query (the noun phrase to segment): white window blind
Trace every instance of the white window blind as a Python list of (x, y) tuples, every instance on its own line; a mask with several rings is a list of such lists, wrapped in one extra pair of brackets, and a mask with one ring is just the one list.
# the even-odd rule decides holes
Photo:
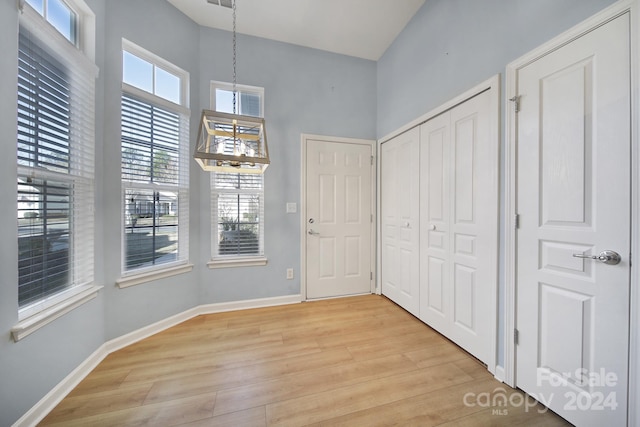
[[(168, 101), (162, 94), (167, 92), (165, 87), (160, 95), (154, 93), (154, 84), (130, 86), (134, 81), (126, 76), (134, 72), (124, 70), (125, 82), (121, 102), (121, 132), (124, 233), (123, 246), (123, 271), (137, 273), (150, 269), (163, 268), (173, 263), (182, 263), (188, 261), (188, 195), (189, 165), (188, 140), (189, 114), (188, 109)], [(147, 77), (144, 73), (136, 73), (136, 82), (154, 81), (156, 73), (150, 72)], [(125, 68), (139, 59), (136, 55), (124, 50)], [(145, 64), (150, 71), (156, 67), (150, 62), (139, 60)], [(175, 81), (179, 93), (182, 81)], [(154, 57), (146, 51), (144, 56), (148, 59)]]
[[(264, 257), (264, 176), (259, 174), (223, 173), (211, 173), (212, 203), (212, 261)], [(237, 85), (236, 112), (243, 115), (261, 117), (263, 110), (263, 88)], [(222, 82), (211, 82), (211, 106), (215, 111), (233, 113), (233, 85)]]
[(94, 130), (95, 80), (97, 69), (93, 63), (53, 26), (48, 24), (31, 8), (26, 5), (20, 21), (18, 54), (17, 159), (18, 167), (17, 188), (18, 264), (18, 300), (22, 318), (43, 309), (61, 293), (93, 281), (94, 189)]

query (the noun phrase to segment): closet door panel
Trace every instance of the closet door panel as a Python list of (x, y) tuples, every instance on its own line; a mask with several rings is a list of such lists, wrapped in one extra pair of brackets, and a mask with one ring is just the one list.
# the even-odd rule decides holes
[(491, 338), (495, 325), (491, 325), (492, 291), (495, 287), (497, 244), (497, 162), (497, 144), (492, 141), (489, 93), (484, 92), (421, 125), (420, 198), (421, 213), (420, 224), (421, 233), (420, 240), (421, 261), (420, 266), (420, 319), (483, 361), (487, 361), (491, 353)]
[(487, 361), (490, 353), (491, 335), (493, 331), (488, 311), (490, 307), (493, 254), (496, 250), (497, 230), (491, 225), (496, 221), (497, 205), (494, 195), (497, 191), (491, 184), (491, 178), (495, 176), (493, 156), (497, 155), (492, 148), (488, 93), (482, 93), (451, 110), (451, 148), (452, 166), (451, 205), (452, 217), (450, 237), (451, 249), (450, 254), (451, 266), (450, 275), (452, 295), (450, 299), (451, 327), (448, 337), (482, 361)]
[(420, 158), (419, 129), (415, 128), (381, 144), (381, 178), (382, 261), (381, 272), (382, 294), (386, 296), (414, 315), (418, 317), (420, 304), (419, 297), (420, 288), (419, 279), (419, 179), (419, 164)]
[(421, 154), (420, 161), (420, 210), (421, 214), (420, 225), (420, 245), (421, 251), (420, 274), (421, 299), (420, 304), (420, 318), (435, 329), (444, 334), (448, 333), (450, 310), (449, 306), (450, 268), (449, 214), (450, 208), (449, 176), (450, 172), (449, 162), (450, 150), (449, 146), (450, 134), (450, 114), (446, 113), (427, 122), (420, 127)]

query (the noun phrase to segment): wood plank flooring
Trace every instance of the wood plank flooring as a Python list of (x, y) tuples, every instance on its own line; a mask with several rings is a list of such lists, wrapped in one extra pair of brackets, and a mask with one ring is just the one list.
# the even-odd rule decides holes
[[(199, 316), (109, 355), (39, 425), (64, 426), (304, 426), (384, 426), (388, 425), (435, 426), (563, 426), (569, 424), (541, 405), (525, 407), (523, 394), (500, 383), (475, 359), (384, 297), (369, 295), (282, 306)], [(489, 406), (490, 399), (504, 392), (513, 404), (509, 406)]]

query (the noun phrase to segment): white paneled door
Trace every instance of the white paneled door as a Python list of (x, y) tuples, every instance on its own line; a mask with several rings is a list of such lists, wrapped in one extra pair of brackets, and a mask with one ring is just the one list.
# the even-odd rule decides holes
[(626, 426), (627, 405), (630, 263), (630, 49), (629, 16), (628, 12), (517, 70), (517, 86), (521, 109), (517, 114), (517, 208), (520, 226), (517, 235), (517, 313), (516, 382), (518, 387), (533, 395), (572, 423), (582, 426)]
[(319, 138), (305, 140), (306, 152), (306, 295), (308, 299), (323, 298), (367, 293), (371, 292), (372, 274), (372, 234), (373, 228), (372, 205), (372, 143), (351, 143)]
[(419, 128), (416, 127), (386, 142), (381, 145), (381, 169), (380, 173), (381, 193), (381, 286), (383, 294), (415, 316), (419, 316), (419, 224), (419, 194), (420, 140)]
[(421, 126), (420, 175), (420, 319), (487, 364), (492, 362), (495, 352), (492, 348), (495, 331), (495, 293), (497, 277), (498, 191), (497, 171), (498, 145), (492, 129), (491, 98), (489, 91), (485, 91), (450, 110), (430, 120)]

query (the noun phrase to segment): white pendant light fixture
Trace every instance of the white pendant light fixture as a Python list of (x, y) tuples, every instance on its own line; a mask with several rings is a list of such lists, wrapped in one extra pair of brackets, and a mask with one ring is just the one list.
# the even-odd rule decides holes
[(194, 158), (203, 170), (212, 172), (263, 173), (270, 163), (265, 128), (265, 122), (263, 118), (236, 114), (236, 101), (237, 97), (236, 78), (236, 1), (232, 0), (233, 20), (233, 114), (207, 110), (203, 110), (200, 123)]

